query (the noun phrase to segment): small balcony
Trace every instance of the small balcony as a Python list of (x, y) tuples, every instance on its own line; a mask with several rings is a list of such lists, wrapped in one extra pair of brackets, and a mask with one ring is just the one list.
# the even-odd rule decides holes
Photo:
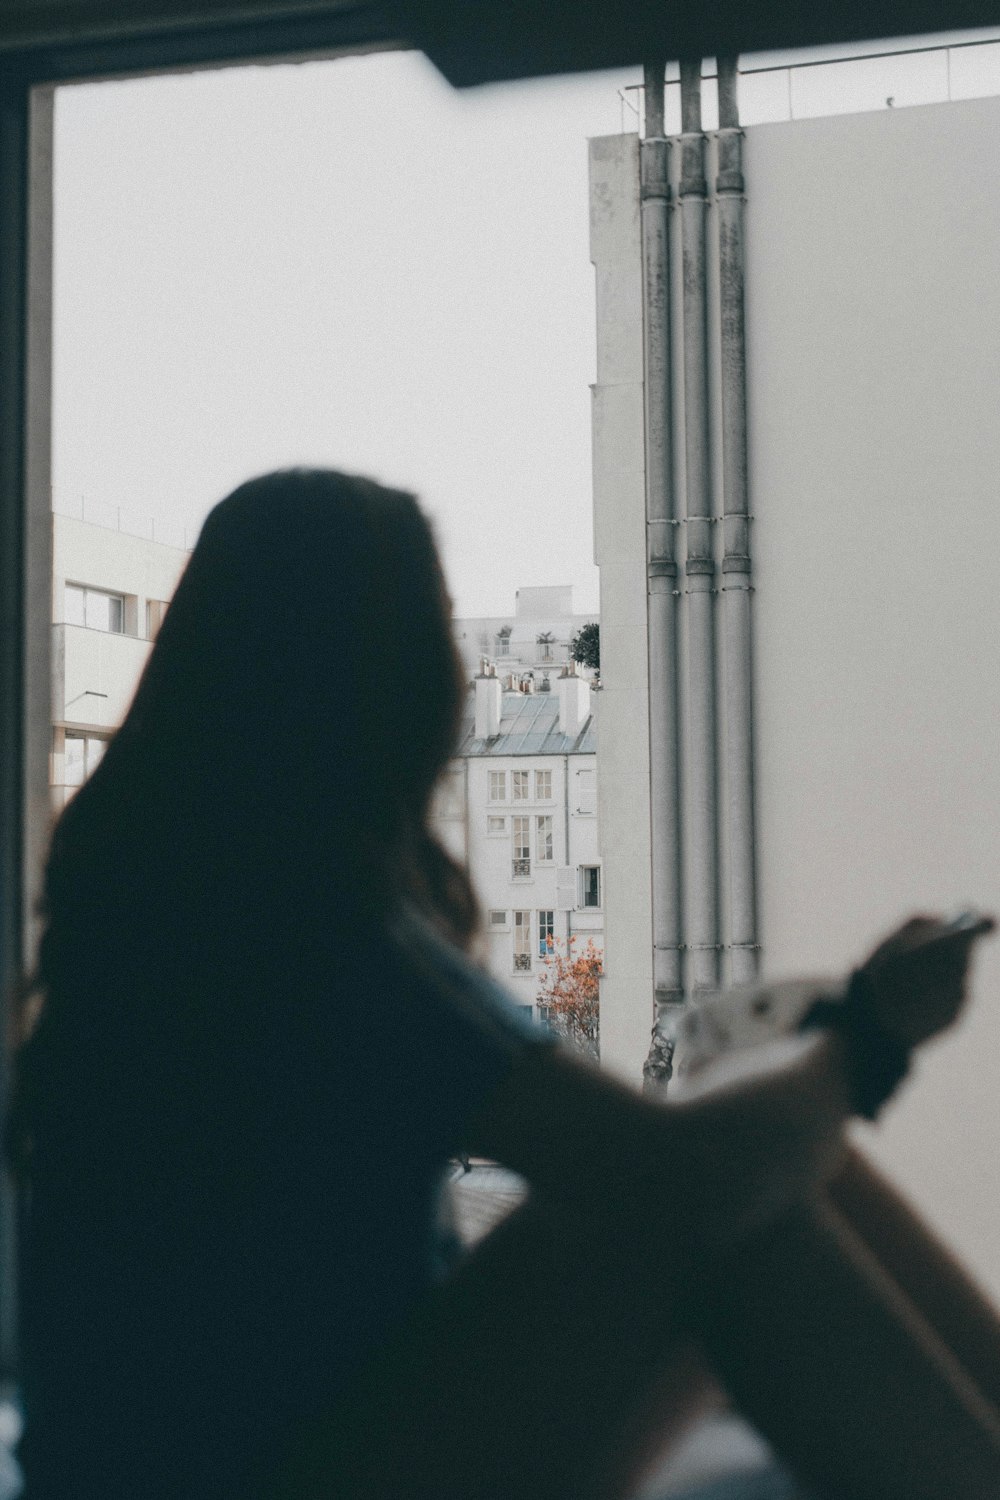
[(52, 629), (53, 723), (116, 729), (126, 714), (136, 686), (151, 649), (151, 643), (147, 640), (121, 633), (105, 631), (69, 624), (55, 624)]
[(512, 878), (516, 880), (519, 879), (528, 879), (531, 875), (531, 862), (530, 858), (514, 858), (512, 862)]
[(532, 963), (530, 954), (524, 953), (514, 953), (513, 967), (515, 972), (531, 972)]

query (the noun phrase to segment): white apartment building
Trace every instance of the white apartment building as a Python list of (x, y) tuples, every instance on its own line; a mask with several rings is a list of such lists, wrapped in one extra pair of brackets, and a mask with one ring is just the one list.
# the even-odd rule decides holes
[[(469, 679), (474, 679), (484, 658), (494, 664), (500, 674), (531, 674), (537, 687), (547, 691), (570, 662), (570, 642), (583, 625), (597, 622), (598, 615), (574, 612), (572, 585), (520, 587), (516, 592), (514, 613), (506, 616), (455, 619), (453, 623), (456, 642)], [(595, 675), (587, 669), (579, 668), (583, 676)]]
[(469, 867), (484, 911), (489, 968), (524, 1008), (535, 1011), (546, 957), (573, 938), (579, 952), (590, 939), (603, 952), (603, 880), (597, 819), (595, 698), (586, 679), (564, 669), (547, 692), (506, 689), (491, 671), (477, 677), (470, 692), (457, 753), (442, 782), (434, 813), (436, 830), (449, 851)]
[(56, 513), (53, 517), (53, 555), (52, 746), (50, 776), (54, 808), (59, 810), (99, 761), (108, 740), (123, 719), (168, 602), (189, 556), (187, 550)]

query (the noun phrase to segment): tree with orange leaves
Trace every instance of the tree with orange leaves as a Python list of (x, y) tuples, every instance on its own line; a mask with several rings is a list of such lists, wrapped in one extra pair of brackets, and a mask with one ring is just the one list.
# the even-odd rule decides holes
[(575, 952), (576, 938), (570, 938), (567, 943), (557, 942), (551, 955), (545, 961), (540, 983), (538, 1001), (540, 1012), (552, 1030), (576, 1049), (594, 1058), (599, 1058), (599, 978), (603, 971), (602, 953), (590, 938), (582, 952)]

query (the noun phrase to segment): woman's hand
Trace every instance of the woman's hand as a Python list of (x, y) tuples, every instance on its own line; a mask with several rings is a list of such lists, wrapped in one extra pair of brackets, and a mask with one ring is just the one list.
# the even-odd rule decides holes
[[(852, 985), (847, 1006), (829, 997), (819, 982), (813, 992), (820, 997), (807, 1031), (771, 1040), (748, 1050), (723, 1052), (672, 1093), (667, 1109), (684, 1140), (683, 1167), (674, 1200), (704, 1245), (729, 1243), (827, 1182), (843, 1158), (843, 1124), (859, 1107), (872, 1114), (906, 1070), (906, 1052), (953, 1022), (962, 1007), (973, 946), (996, 925), (991, 917), (971, 914), (954, 922), (924, 915), (911, 918), (881, 943), (859, 969), (863, 984)], [(788, 982), (733, 996), (733, 1006), (768, 1001), (773, 1012), (793, 1016), (809, 986)], [(899, 1068), (884, 1068), (879, 1052), (890, 1048)], [(859, 1005), (871, 1014), (855, 1014)]]
[(977, 941), (994, 930), (996, 921), (987, 914), (969, 913), (953, 921), (918, 914), (904, 923), (876, 948), (861, 966), (878, 1022), (887, 1033), (905, 1045), (913, 1047), (948, 1027), (957, 1017), (966, 997), (966, 984), (973, 949)]

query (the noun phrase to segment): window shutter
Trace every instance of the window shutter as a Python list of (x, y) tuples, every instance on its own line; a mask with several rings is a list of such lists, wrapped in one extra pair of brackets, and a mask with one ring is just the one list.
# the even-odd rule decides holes
[(560, 867), (557, 871), (556, 896), (556, 906), (559, 911), (570, 911), (575, 909), (577, 904), (577, 896), (576, 873), (575, 867)]
[(577, 812), (585, 814), (596, 814), (596, 780), (594, 771), (589, 769), (577, 771)]

